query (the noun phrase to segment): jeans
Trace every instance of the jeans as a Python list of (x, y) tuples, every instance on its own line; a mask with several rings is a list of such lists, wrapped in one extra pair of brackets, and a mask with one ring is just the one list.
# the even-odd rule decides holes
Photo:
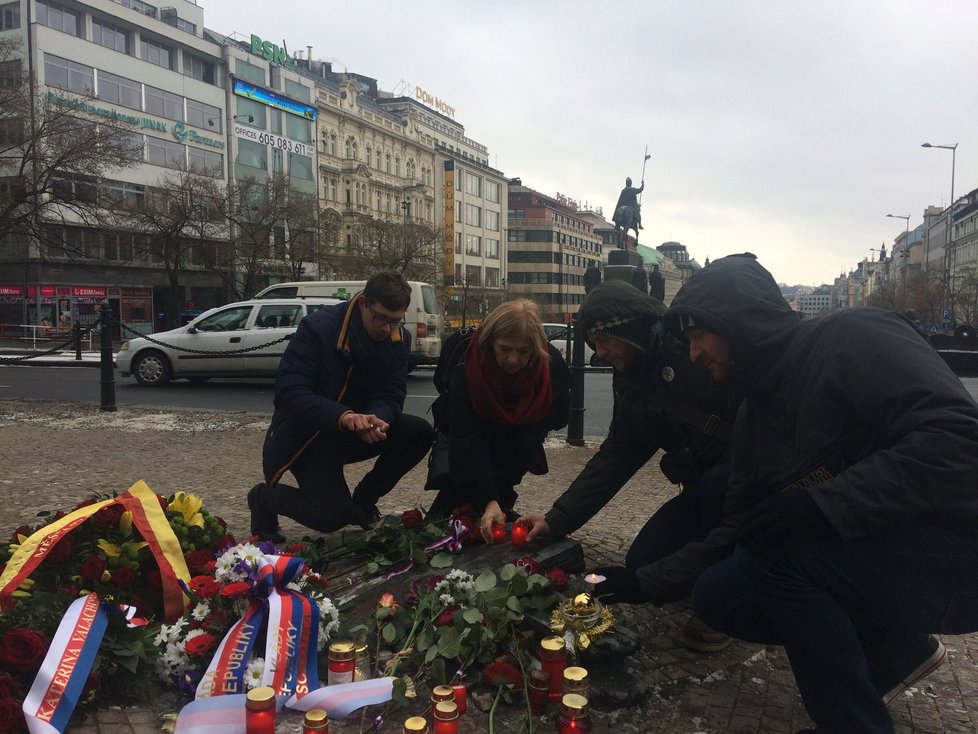
[(693, 608), (709, 626), (745, 641), (783, 645), (808, 713), (821, 732), (893, 732), (893, 726), (881, 696), (919, 663), (929, 633), (958, 634), (978, 630), (978, 541), (938, 527), (917, 523), (893, 525), (873, 535), (845, 542), (805, 544), (780, 553), (755, 556), (739, 545), (733, 555), (700, 574), (693, 590)]
[[(386, 440), (372, 444), (364, 443), (355, 432), (322, 432), (290, 469), (298, 482), (298, 488), (282, 483), (267, 487), (262, 497), (271, 511), (288, 517), (319, 532), (331, 532), (351, 524), (359, 524), (372, 519), (372, 512), (368, 512), (380, 498), (390, 492), (401, 478), (422, 460), (430, 449), (433, 439), (433, 430), (427, 421), (417, 416), (402, 414), (391, 426)], [(351, 496), (344, 474), (344, 465), (369, 459), (377, 456), (377, 462), (362, 479)]]
[(680, 493), (663, 504), (652, 516), (634, 539), (626, 555), (625, 566), (633, 571), (676, 553), (690, 543), (701, 541), (719, 524), (722, 515), (731, 465), (725, 464), (716, 466), (704, 473), (696, 484), (685, 488)]

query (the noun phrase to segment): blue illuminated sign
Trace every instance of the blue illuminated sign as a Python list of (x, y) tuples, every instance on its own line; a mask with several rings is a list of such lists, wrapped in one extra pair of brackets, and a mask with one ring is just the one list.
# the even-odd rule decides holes
[(310, 120), (315, 120), (318, 112), (314, 106), (288, 98), (275, 92), (250, 84), (235, 77), (232, 88), (234, 94), (241, 96), (266, 105)]

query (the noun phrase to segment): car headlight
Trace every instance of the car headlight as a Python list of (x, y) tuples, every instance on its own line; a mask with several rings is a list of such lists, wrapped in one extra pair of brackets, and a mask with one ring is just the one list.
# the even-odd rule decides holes
[(118, 351), (122, 351), (130, 349), (129, 348), (129, 342), (127, 341), (123, 341), (120, 346), (119, 345)]

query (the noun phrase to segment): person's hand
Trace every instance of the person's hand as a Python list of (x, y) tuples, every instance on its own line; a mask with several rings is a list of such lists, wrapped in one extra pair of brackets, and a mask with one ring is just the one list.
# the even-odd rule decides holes
[(546, 520), (544, 514), (540, 513), (529, 513), (518, 518), (517, 522), (527, 526), (529, 530), (527, 537), (527, 542), (530, 542), (537, 538), (550, 538), (553, 534), (552, 530)]
[(375, 443), (386, 440), (389, 424), (385, 421), (372, 414), (362, 414), (350, 412), (343, 416), (342, 423), (347, 431), (355, 432), (364, 443)]
[(632, 604), (645, 603), (649, 601), (642, 591), (640, 584), (634, 571), (622, 566), (595, 567), (592, 573), (606, 577), (605, 580), (595, 586), (593, 595), (603, 603), (609, 604), (620, 603), (628, 603)]
[(492, 533), (492, 525), (495, 523), (506, 523), (506, 516), (502, 509), (497, 501), (492, 500), (487, 503), (480, 521), (480, 531), (484, 541), (488, 544), (493, 544)]
[(839, 541), (839, 537), (808, 491), (803, 488), (794, 488), (779, 492), (764, 499), (749, 512), (738, 533), (737, 541), (753, 553), (758, 554), (811, 542), (828, 541)]

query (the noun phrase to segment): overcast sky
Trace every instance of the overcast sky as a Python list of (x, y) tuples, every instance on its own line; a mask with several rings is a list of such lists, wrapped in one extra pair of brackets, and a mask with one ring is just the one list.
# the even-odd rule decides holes
[(610, 213), (627, 176), (640, 181), (645, 146), (652, 155), (645, 172), (642, 244), (680, 241), (699, 263), (738, 251), (752, 250), (781, 283), (817, 285), (829, 281), (904, 231), (904, 221), (885, 214), (911, 215), (910, 229), (920, 223), (926, 205), (947, 206), (951, 193), (952, 151), (920, 148), (921, 143), (957, 144), (955, 197), (978, 187), (978, 4), (961, 0), (911, 2), (898, 0), (786, 1), (620, 0), (616, 3), (537, 0), (364, 2), (197, 0), (204, 7), (206, 27), (224, 33), (257, 34), (292, 51), (313, 47), (313, 58), (377, 79), (382, 90), (412, 93), (416, 84), (453, 107), (468, 136), (488, 146), (490, 164), (544, 194), (561, 193)]

